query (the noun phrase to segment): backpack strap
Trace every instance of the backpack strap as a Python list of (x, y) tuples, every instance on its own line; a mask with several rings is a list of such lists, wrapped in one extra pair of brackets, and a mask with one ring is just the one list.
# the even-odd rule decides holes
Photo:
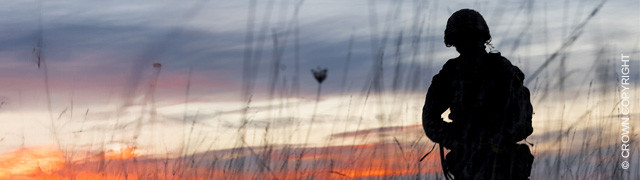
[(429, 152), (428, 152), (418, 161), (421, 162), (431, 153), (432, 153), (432, 152), (437, 144), (434, 143), (434, 144)]
[(449, 171), (448, 166), (446, 164), (444, 153), (444, 148), (442, 144), (439, 144), (440, 157), (442, 169), (443, 169), (443, 173), (446, 180), (452, 180), (453, 178), (450, 172)]

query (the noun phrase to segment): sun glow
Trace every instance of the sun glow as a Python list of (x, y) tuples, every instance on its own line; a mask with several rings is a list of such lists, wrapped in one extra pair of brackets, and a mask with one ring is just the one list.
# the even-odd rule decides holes
[(105, 159), (131, 159), (139, 155), (139, 152), (135, 146), (119, 145), (115, 145), (117, 146), (113, 146), (105, 151), (104, 155)]

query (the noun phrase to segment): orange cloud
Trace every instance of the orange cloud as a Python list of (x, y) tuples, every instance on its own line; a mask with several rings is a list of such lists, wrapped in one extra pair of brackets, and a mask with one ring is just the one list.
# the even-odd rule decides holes
[(26, 179), (40, 177), (48, 177), (64, 167), (65, 161), (62, 153), (58, 148), (43, 146), (41, 147), (36, 147), (24, 148), (11, 152), (0, 154), (0, 179)]

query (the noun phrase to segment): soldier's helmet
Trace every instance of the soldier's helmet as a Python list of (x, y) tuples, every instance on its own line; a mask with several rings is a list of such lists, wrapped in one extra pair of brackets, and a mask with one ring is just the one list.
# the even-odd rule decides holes
[(447, 47), (455, 46), (455, 44), (461, 41), (480, 40), (484, 42), (490, 42), (491, 38), (489, 28), (486, 22), (480, 13), (474, 10), (470, 9), (461, 9), (452, 14), (450, 18), (448, 19), (447, 24), (445, 31), (444, 42)]

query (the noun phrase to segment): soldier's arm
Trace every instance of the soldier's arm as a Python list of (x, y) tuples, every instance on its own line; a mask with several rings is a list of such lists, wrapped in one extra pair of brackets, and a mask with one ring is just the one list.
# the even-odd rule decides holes
[(443, 120), (440, 115), (449, 108), (452, 100), (452, 92), (446, 82), (450, 80), (445, 73), (443, 75), (444, 67), (442, 71), (433, 77), (432, 82), (428, 90), (423, 108), (422, 121), (423, 128), (428, 138), (437, 143), (440, 143), (449, 149), (455, 146), (455, 141), (450, 136), (451, 125)]

